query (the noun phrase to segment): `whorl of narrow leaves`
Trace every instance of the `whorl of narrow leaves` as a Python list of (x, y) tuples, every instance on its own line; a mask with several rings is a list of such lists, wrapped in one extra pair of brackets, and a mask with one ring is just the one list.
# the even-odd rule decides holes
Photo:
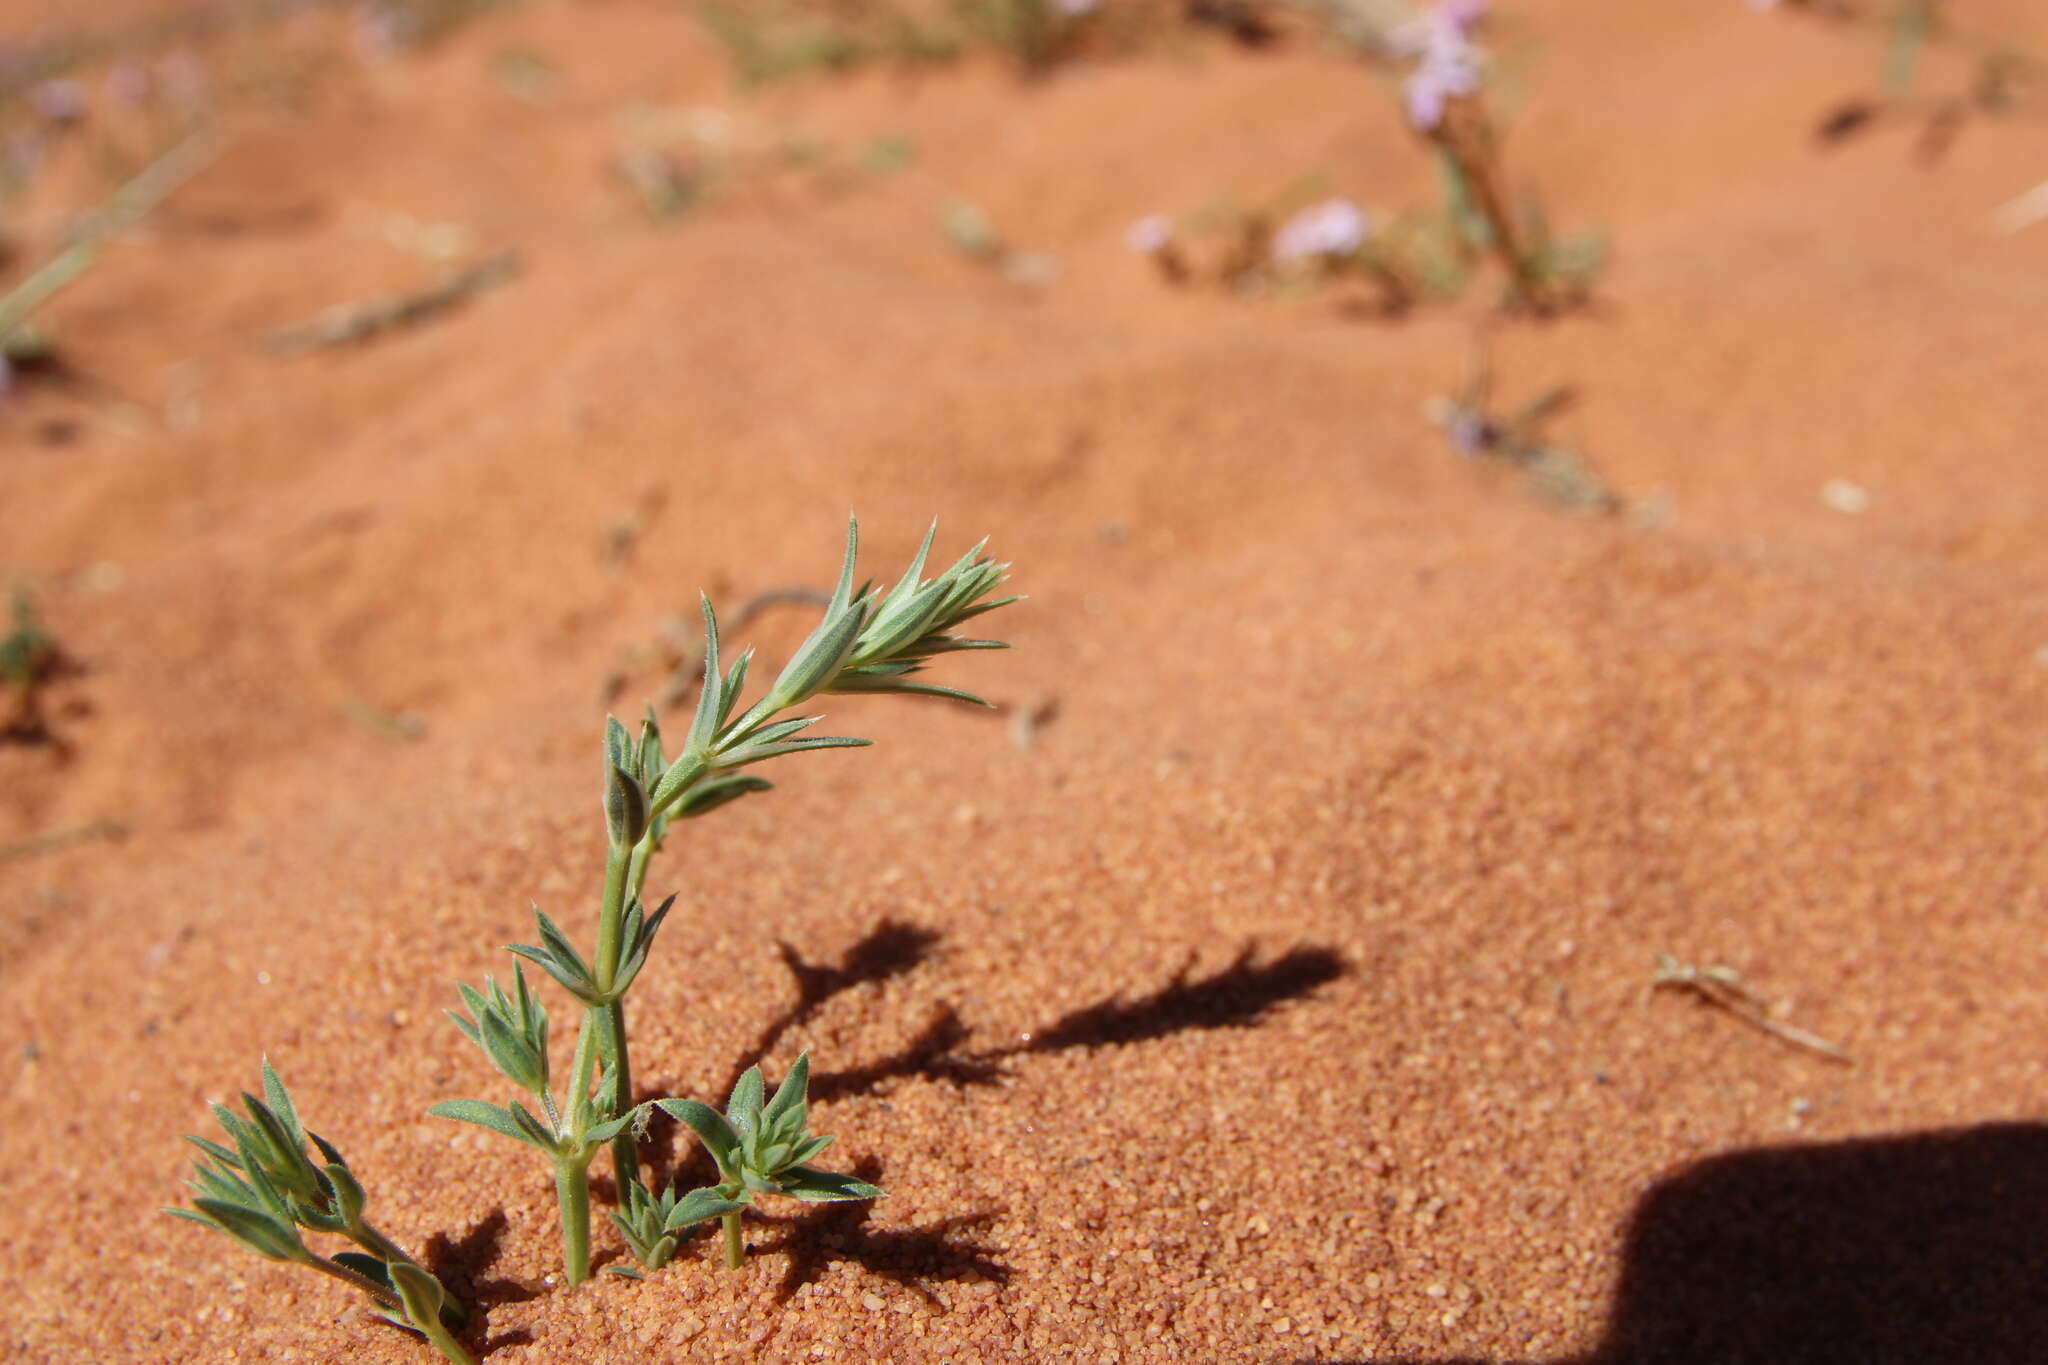
[[(267, 1059), (263, 1065), (264, 1100), (243, 1092), (246, 1118), (223, 1106), (213, 1106), (214, 1114), (234, 1146), (230, 1148), (192, 1134), (186, 1138), (209, 1158), (196, 1164), (195, 1205), (208, 1223), (272, 1259), (298, 1259), (282, 1247), (299, 1245), (294, 1225), (325, 1231), (338, 1231), (360, 1226), (365, 1195), (338, 1151), (319, 1136), (305, 1133), (286, 1089)], [(325, 1164), (315, 1164), (304, 1147), (309, 1137), (319, 1150)], [(189, 1211), (172, 1210), (191, 1219)]]
[(526, 1091), (541, 1092), (549, 1088), (548, 1023), (545, 1009), (530, 992), (521, 966), (515, 964), (516, 999), (507, 997), (494, 978), (487, 978), (485, 992), (479, 992), (465, 983), (457, 984), (471, 1018), (449, 1011), (449, 1017), (470, 1041), (478, 1045), (502, 1074)]
[[(234, 1147), (188, 1135), (206, 1157), (195, 1164), (192, 1208), (168, 1208), (164, 1212), (215, 1230), (264, 1258), (301, 1264), (346, 1281), (370, 1295), (385, 1319), (426, 1336), (452, 1363), (467, 1365), (471, 1358), (448, 1333), (468, 1320), (467, 1309), (449, 1296), (437, 1280), (364, 1220), (365, 1193), (339, 1152), (324, 1139), (303, 1129), (288, 1091), (267, 1060), (263, 1064), (263, 1099), (243, 1093), (246, 1117), (217, 1104), (213, 1110)], [(323, 1257), (306, 1245), (300, 1230), (343, 1236), (364, 1249)], [(305, 1150), (308, 1140), (319, 1151), (319, 1163)], [(497, 1002), (506, 999), (492, 987)], [(480, 995), (488, 1009), (494, 1002)]]
[(775, 1094), (764, 1102), (765, 1082), (759, 1065), (749, 1068), (734, 1087), (724, 1114), (698, 1100), (680, 1099), (657, 1100), (657, 1106), (692, 1130), (713, 1156), (721, 1177), (720, 1185), (695, 1190), (678, 1202), (666, 1225), (672, 1231), (741, 1210), (759, 1194), (776, 1194), (810, 1202), (822, 1202), (880, 1198), (884, 1191), (853, 1176), (823, 1170), (808, 1164), (831, 1144), (832, 1138), (808, 1132), (807, 1092), (809, 1065), (807, 1053), (800, 1056)]
[(865, 738), (802, 735), (820, 716), (778, 717), (818, 695), (887, 692), (937, 696), (986, 705), (979, 696), (917, 679), (932, 659), (946, 653), (1007, 647), (1002, 642), (953, 634), (961, 623), (1020, 599), (990, 596), (1005, 579), (1009, 565), (987, 559), (984, 541), (932, 579), (922, 578), (937, 526), (930, 528), (906, 572), (885, 595), (871, 584), (854, 587), (859, 526), (850, 518), (841, 573), (819, 623), (796, 650), (765, 695), (739, 715), (734, 714), (749, 671), (752, 650), (724, 669), (717, 618), (708, 598), (702, 601), (706, 632), (703, 682), (685, 751), (656, 777), (643, 767), (639, 778), (647, 787), (650, 820), (695, 817), (771, 784), (734, 771), (771, 758), (809, 750), (867, 745)]

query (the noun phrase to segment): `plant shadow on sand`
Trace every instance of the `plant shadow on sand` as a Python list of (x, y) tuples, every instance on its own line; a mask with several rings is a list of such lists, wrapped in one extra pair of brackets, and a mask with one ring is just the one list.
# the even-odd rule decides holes
[[(1593, 1352), (1546, 1365), (2011, 1365), (2048, 1360), (2048, 1222), (2048, 1124), (2002, 1123), (1897, 1137), (1744, 1151), (1700, 1161), (1653, 1185), (1632, 1215), (1615, 1302), (1605, 1338)], [(1350, 1362), (1307, 1357), (1299, 1365), (1512, 1365), (1506, 1361), (1409, 1358)]]
[[(936, 1307), (939, 1303), (926, 1286), (935, 1282), (966, 1280), (1007, 1283), (1011, 1272), (992, 1249), (973, 1240), (972, 1234), (994, 1223), (1000, 1211), (987, 1210), (938, 1220), (912, 1228), (875, 1228), (868, 1226), (873, 1204), (864, 1202), (816, 1206), (796, 1216), (764, 1219), (784, 1232), (759, 1250), (787, 1254), (789, 1264), (777, 1291), (778, 1302), (788, 1302), (798, 1289), (834, 1262), (845, 1261), (901, 1284)], [(880, 1162), (864, 1160), (855, 1164), (854, 1173), (865, 1181), (878, 1182), (883, 1178)]]
[(474, 1319), (466, 1335), (477, 1345), (479, 1354), (487, 1354), (503, 1346), (531, 1344), (532, 1336), (524, 1328), (486, 1338), (489, 1311), (498, 1305), (528, 1301), (538, 1297), (541, 1291), (511, 1280), (481, 1278), (497, 1261), (508, 1220), (502, 1208), (491, 1212), (460, 1238), (452, 1239), (441, 1233), (429, 1238), (423, 1249), (421, 1262), (462, 1302), (472, 1306)]
[[(1255, 1026), (1284, 1002), (1308, 996), (1348, 970), (1342, 956), (1324, 947), (1298, 947), (1261, 962), (1256, 944), (1247, 944), (1229, 964), (1192, 980), (1193, 956), (1160, 988), (1132, 1000), (1117, 996), (1067, 1013), (1014, 1046), (967, 1051), (971, 1031), (950, 1004), (939, 1003), (924, 1026), (900, 1050), (865, 1066), (812, 1075), (809, 1094), (814, 1101), (865, 1093), (892, 1079), (925, 1079), (963, 1086), (988, 1084), (1007, 1074), (1002, 1062), (1023, 1055), (1081, 1047), (1137, 1044), (1185, 1031)], [(766, 1219), (786, 1232), (762, 1249), (789, 1254), (790, 1264), (779, 1293), (786, 1299), (831, 1261), (851, 1261), (928, 1296), (923, 1283), (976, 1277), (1006, 1283), (1009, 1269), (990, 1250), (962, 1236), (992, 1223), (1002, 1210), (985, 1210), (908, 1229), (870, 1229), (870, 1204), (826, 1205), (794, 1217)], [(768, 1024), (735, 1069), (733, 1079), (766, 1056), (789, 1030), (811, 1018), (834, 996), (859, 985), (901, 977), (927, 960), (941, 939), (937, 931), (886, 918), (831, 965), (806, 962), (787, 942), (777, 945), (798, 989), (798, 1000)], [(693, 1147), (679, 1159), (651, 1162), (657, 1185), (671, 1175), (685, 1187), (715, 1178), (708, 1156)], [(676, 1122), (660, 1114), (650, 1130), (652, 1146), (673, 1152)], [(859, 1177), (879, 1183), (879, 1169), (870, 1162), (856, 1168)]]

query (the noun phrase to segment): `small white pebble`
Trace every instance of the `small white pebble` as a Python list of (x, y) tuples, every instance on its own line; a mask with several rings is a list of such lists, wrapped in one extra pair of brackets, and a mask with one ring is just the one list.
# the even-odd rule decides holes
[(1872, 497), (1864, 487), (1845, 479), (1835, 478), (1829, 480), (1821, 489), (1821, 499), (1824, 505), (1840, 513), (1854, 515), (1868, 511)]

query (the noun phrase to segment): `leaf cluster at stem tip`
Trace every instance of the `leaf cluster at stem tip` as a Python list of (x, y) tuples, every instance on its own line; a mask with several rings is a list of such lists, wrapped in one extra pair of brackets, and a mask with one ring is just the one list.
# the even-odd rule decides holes
[(1006, 648), (1003, 642), (953, 634), (962, 623), (1020, 599), (990, 596), (1006, 577), (1008, 565), (988, 559), (983, 541), (933, 578), (922, 577), (937, 525), (928, 530), (914, 559), (894, 586), (884, 593), (874, 583), (854, 584), (858, 523), (850, 519), (840, 577), (818, 624), (794, 652), (765, 694), (743, 712), (738, 707), (754, 657), (751, 649), (723, 667), (717, 618), (708, 598), (703, 599), (705, 668), (698, 703), (684, 748), (672, 763), (663, 761), (650, 718), (636, 755), (621, 726), (613, 720), (606, 806), (614, 841), (635, 842), (658, 821), (698, 816), (770, 784), (736, 770), (782, 755), (816, 749), (866, 745), (864, 738), (800, 735), (821, 717), (776, 718), (820, 694), (893, 693), (938, 696), (987, 705), (971, 693), (922, 681), (917, 677), (934, 657), (951, 652)]

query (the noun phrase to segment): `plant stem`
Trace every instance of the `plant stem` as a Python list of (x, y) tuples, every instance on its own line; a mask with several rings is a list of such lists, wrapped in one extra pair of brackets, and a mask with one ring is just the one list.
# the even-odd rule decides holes
[(583, 1283), (590, 1275), (590, 1216), (587, 1165), (561, 1161), (556, 1164), (556, 1185), (562, 1228), (567, 1277), (571, 1286)]
[(600, 991), (609, 991), (613, 984), (621, 956), (621, 942), (626, 904), (626, 887), (632, 855), (627, 848), (613, 845), (608, 854), (593, 972)]
[(477, 1365), (474, 1359), (438, 1321), (416, 1325), (429, 1342), (433, 1345), (454, 1365)]
[[(650, 838), (645, 837), (629, 848), (613, 846), (608, 855), (594, 968), (599, 989), (609, 991), (615, 982), (618, 967), (628, 945), (622, 943), (625, 910), (643, 883), (651, 850)], [(625, 1113), (631, 1106), (631, 1072), (622, 999), (587, 1008), (583, 1028), (586, 1034), (594, 1034), (597, 1053), (604, 1063), (605, 1089), (600, 1101), (607, 1118)], [(630, 1128), (611, 1141), (614, 1178), (623, 1205), (627, 1185), (638, 1183), (637, 1141)]]
[[(615, 1000), (600, 1010), (598, 1048), (605, 1061), (605, 1092), (601, 1099), (610, 1115), (614, 1117), (625, 1113), (632, 1106), (630, 1068), (623, 1000)], [(638, 1183), (637, 1139), (632, 1126), (628, 1126), (610, 1141), (612, 1160), (619, 1201), (624, 1205), (627, 1186)]]
[(737, 1270), (743, 1263), (745, 1247), (741, 1223), (741, 1211), (733, 1211), (722, 1216), (724, 1261), (727, 1268)]
[(583, 1098), (588, 1095), (596, 1063), (596, 1029), (593, 1023), (593, 1015), (597, 1013), (597, 1007), (586, 1006), (583, 1023), (579, 1029), (577, 1044), (572, 1067), (572, 1082), (565, 1098), (572, 1114), (579, 1112), (578, 1107)]
[[(368, 1253), (387, 1262), (402, 1261), (416, 1265), (420, 1264), (386, 1235), (365, 1220), (358, 1223), (348, 1235)], [(446, 1298), (443, 1313), (457, 1327), (466, 1326), (470, 1317), (468, 1307), (451, 1295)]]
[(1511, 291), (1521, 304), (1539, 315), (1550, 313), (1553, 304), (1536, 263), (1526, 253), (1503, 187), (1495, 136), (1482, 104), (1473, 96), (1451, 101), (1440, 124), (1429, 134), (1445, 154), (1447, 167), (1488, 225), (1490, 245), (1509, 278)]

